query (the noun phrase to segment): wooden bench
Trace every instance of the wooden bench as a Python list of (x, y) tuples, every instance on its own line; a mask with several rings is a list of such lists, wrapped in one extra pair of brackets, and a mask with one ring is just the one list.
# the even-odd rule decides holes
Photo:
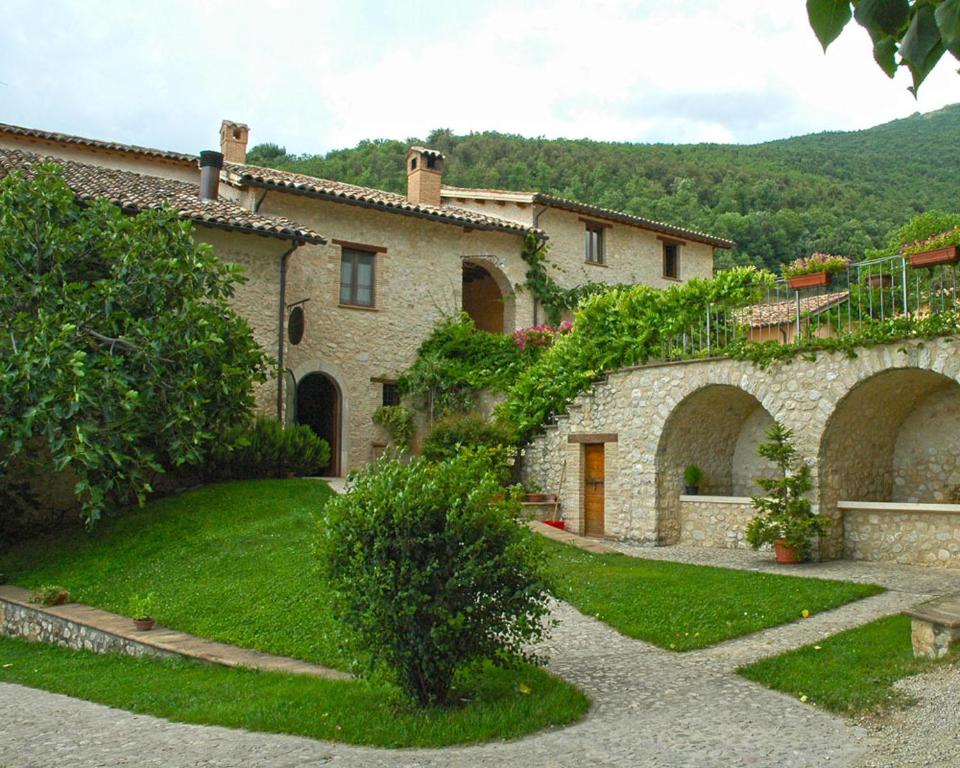
[(952, 643), (960, 638), (960, 594), (954, 594), (923, 603), (903, 613), (911, 618), (912, 630), (912, 644), (915, 657), (940, 658), (946, 655)]

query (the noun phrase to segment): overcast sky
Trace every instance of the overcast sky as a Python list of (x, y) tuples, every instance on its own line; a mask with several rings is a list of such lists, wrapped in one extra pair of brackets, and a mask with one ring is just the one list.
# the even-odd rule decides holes
[(527, 135), (641, 142), (754, 142), (818, 131), (862, 128), (960, 101), (956, 61), (947, 56), (921, 88), (919, 102), (908, 93), (906, 72), (891, 82), (873, 63), (867, 33), (852, 23), (825, 56), (807, 24), (803, 0), (663, 0), (628, 3), (505, 0), (408, 2), (289, 0), (162, 0), (108, 1), (5, 0), (0, 39), (0, 122), (189, 152), (215, 146), (222, 117), (250, 124), (252, 144), (273, 141), (296, 153), (319, 153), (356, 144), (360, 139), (424, 137), (434, 127), (452, 128), (456, 133), (491, 130)]

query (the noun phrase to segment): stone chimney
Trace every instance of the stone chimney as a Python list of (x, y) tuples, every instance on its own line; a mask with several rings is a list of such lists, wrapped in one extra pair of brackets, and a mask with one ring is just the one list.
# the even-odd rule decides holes
[(245, 164), (249, 130), (247, 125), (223, 119), (220, 131), (220, 143), (221, 151), (226, 162), (241, 164)]
[(437, 207), (441, 207), (441, 190), (444, 156), (437, 151), (413, 145), (408, 151), (406, 158), (408, 178), (407, 200), (412, 203), (429, 205)]

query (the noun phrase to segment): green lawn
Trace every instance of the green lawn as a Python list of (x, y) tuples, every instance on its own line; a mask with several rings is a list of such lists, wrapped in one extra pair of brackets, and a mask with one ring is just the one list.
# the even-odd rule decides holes
[[(912, 652), (910, 618), (898, 615), (886, 617), (863, 626), (834, 635), (814, 645), (805, 646), (778, 656), (756, 662), (738, 670), (741, 675), (766, 686), (791, 694), (808, 702), (832, 711), (844, 713), (862, 713), (910, 703), (905, 697), (891, 687), (898, 679), (922, 672), (941, 662), (914, 658)], [(958, 658), (955, 651), (951, 658)]]
[[(216, 485), (148, 503), (145, 508), (100, 522), (90, 534), (75, 530), (25, 543), (0, 556), (0, 569), (12, 583), (32, 587), (51, 582), (68, 587), (74, 600), (126, 614), (130, 595), (156, 592), (158, 622), (208, 638), (346, 669), (354, 659), (332, 616), (330, 592), (317, 573), (312, 544), (319, 510), (332, 493), (323, 482), (308, 480), (260, 480)], [(441, 745), (515, 736), (580, 719), (590, 703), (575, 687), (531, 666), (511, 671), (491, 670), (460, 679), (460, 696), (471, 703), (450, 712), (436, 710), (415, 714), (400, 701), (397, 688), (385, 682), (327, 681), (250, 672), (190, 663), (177, 664), (80, 653), (3, 640), (0, 655), (12, 667), (0, 669), (0, 678), (186, 722), (211, 723), (372, 744), (398, 746)]]
[(293, 734), (358, 744), (398, 747), (436, 746), (515, 737), (552, 725), (560, 725), (578, 719), (588, 708), (587, 698), (562, 681), (530, 667), (510, 672), (490, 667), (468, 679), (461, 679), (456, 693), (463, 699), (459, 707), (418, 711), (400, 699), (396, 687), (383, 683), (362, 681), (346, 682), (222, 667), (190, 661), (170, 661), (88, 653), (0, 637), (0, 680), (62, 693), (138, 713), (145, 713), (187, 723), (210, 724), (259, 731)]
[(551, 556), (550, 568), (557, 595), (585, 613), (598, 618), (624, 634), (668, 649), (683, 651), (701, 648), (741, 635), (800, 619), (804, 610), (817, 613), (884, 591), (879, 586), (750, 572), (642, 559), (619, 554), (595, 554), (564, 544), (544, 539)]

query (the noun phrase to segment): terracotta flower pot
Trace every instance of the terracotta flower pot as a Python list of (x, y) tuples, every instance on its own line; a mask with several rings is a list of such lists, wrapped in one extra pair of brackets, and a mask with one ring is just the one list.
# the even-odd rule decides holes
[(148, 617), (146, 618), (136, 618), (133, 620), (136, 628), (139, 631), (149, 631), (155, 626), (155, 619)]
[(795, 564), (801, 562), (801, 558), (799, 552), (796, 548), (787, 546), (782, 540), (774, 540), (774, 546), (775, 554), (777, 563), (784, 564)]
[(787, 278), (787, 284), (792, 289), (797, 289), (809, 287), (828, 286), (831, 282), (832, 278), (832, 274), (825, 271), (798, 275), (793, 277)]
[(954, 263), (960, 260), (960, 247), (953, 245), (937, 249), (911, 254), (909, 256), (909, 262), (911, 267), (931, 267), (946, 264)]
[(532, 503), (551, 503), (556, 501), (556, 494), (548, 493), (528, 493), (526, 496), (526, 501)]
[(58, 591), (58, 593), (50, 603), (53, 606), (62, 605), (69, 602), (70, 595), (68, 591), (64, 590)]

